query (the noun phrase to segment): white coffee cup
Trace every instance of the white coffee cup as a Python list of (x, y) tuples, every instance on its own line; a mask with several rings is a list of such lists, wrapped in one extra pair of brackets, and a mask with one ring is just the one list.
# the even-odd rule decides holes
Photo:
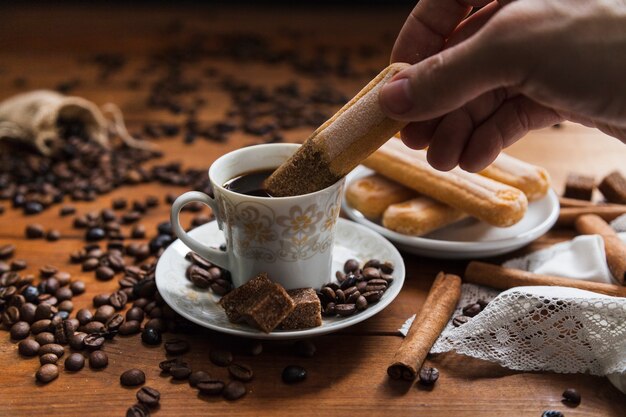
[[(189, 248), (212, 263), (230, 271), (236, 288), (263, 271), (273, 280), (288, 289), (308, 287), (318, 288), (332, 279), (331, 265), (336, 222), (339, 214), (344, 179), (323, 190), (299, 196), (274, 198), (245, 195), (224, 188), (223, 184), (240, 175), (256, 171), (274, 169), (290, 157), (301, 146), (296, 144), (263, 144), (235, 150), (217, 159), (210, 167), (208, 173), (213, 190), (214, 198), (200, 192), (187, 192), (176, 199), (171, 208), (171, 222), (175, 233)], [(210, 206), (226, 239), (226, 251), (206, 246), (188, 235), (180, 225), (179, 214), (184, 205), (191, 202), (200, 202)]]

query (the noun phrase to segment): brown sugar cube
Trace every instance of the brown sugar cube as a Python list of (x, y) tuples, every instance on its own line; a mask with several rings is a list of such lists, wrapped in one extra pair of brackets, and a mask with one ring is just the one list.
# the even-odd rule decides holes
[(223, 296), (219, 302), (219, 304), (223, 307), (228, 318), (232, 322), (238, 322), (242, 321), (243, 311), (255, 302), (256, 297), (269, 291), (275, 284), (264, 274), (260, 274), (243, 285), (235, 289)]
[(622, 204), (626, 204), (626, 179), (619, 171), (613, 171), (603, 179), (598, 187), (608, 202)]
[(570, 173), (567, 178), (564, 192), (563, 197), (589, 201), (591, 200), (594, 187), (594, 179), (593, 177)]
[(278, 284), (272, 283), (271, 288), (266, 289), (253, 299), (251, 303), (242, 310), (243, 317), (248, 324), (265, 332), (269, 333), (281, 323), (295, 308), (295, 304), (285, 289)]
[(281, 325), (282, 329), (289, 330), (302, 329), (322, 326), (321, 306), (319, 298), (316, 293), (312, 288), (303, 288), (286, 291), (295, 303), (295, 309), (282, 321)]

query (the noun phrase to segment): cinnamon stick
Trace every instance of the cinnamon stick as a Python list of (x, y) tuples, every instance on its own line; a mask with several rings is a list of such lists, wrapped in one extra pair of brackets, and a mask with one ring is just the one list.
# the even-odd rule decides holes
[(593, 207), (569, 207), (561, 208), (559, 216), (555, 225), (562, 226), (573, 226), (577, 217), (586, 214), (596, 214), (606, 221), (611, 221), (623, 214), (626, 214), (626, 206), (597, 206)]
[(575, 225), (579, 233), (586, 234), (597, 234), (601, 236), (604, 242), (605, 248), (605, 252), (608, 266), (613, 276), (623, 285), (626, 279), (626, 244), (623, 243), (615, 231), (611, 228), (609, 224), (597, 215), (589, 214), (576, 218)]
[(579, 207), (620, 207), (626, 209), (625, 205), (616, 204), (604, 202), (595, 202), (564, 197), (559, 197), (559, 203), (562, 208)]
[(419, 371), (429, 351), (445, 327), (454, 311), (461, 295), (461, 278), (455, 275), (439, 272), (432, 286), (419, 314), (413, 322), (409, 331), (395, 355), (387, 371), (389, 376), (394, 379), (414, 380)]
[(612, 296), (622, 297), (626, 297), (626, 287), (617, 285), (593, 282), (538, 274), (520, 270), (501, 267), (501, 266), (476, 261), (472, 261), (468, 265), (465, 271), (464, 278), (465, 282), (481, 285), (504, 290), (521, 286), (559, 286), (575, 288), (599, 293)]

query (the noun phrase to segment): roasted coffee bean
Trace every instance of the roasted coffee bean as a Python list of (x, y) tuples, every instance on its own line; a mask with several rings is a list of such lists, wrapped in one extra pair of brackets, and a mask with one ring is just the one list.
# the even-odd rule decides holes
[(36, 309), (35, 314), (35, 321), (37, 321), (51, 318), (55, 312), (53, 306), (46, 304), (39, 304)]
[(144, 317), (144, 313), (142, 309), (138, 307), (131, 307), (126, 313), (126, 319), (130, 321), (130, 320), (139, 321), (139, 322), (143, 321)]
[(335, 276), (338, 282), (340, 283), (344, 281), (346, 277), (346, 274), (341, 271), (336, 271), (336, 272)]
[(335, 308), (336, 313), (341, 316), (348, 316), (352, 315), (357, 311), (356, 308), (355, 304), (337, 304)]
[(224, 388), (222, 393), (224, 398), (230, 401), (238, 400), (244, 396), (247, 392), (245, 385), (241, 382), (237, 381), (230, 381)]
[(40, 274), (42, 278), (50, 278), (55, 275), (58, 271), (58, 270), (59, 269), (52, 265), (44, 265), (44, 266), (40, 268)]
[(58, 310), (61, 311), (69, 313), (72, 312), (74, 306), (73, 305), (72, 301), (68, 300), (64, 300), (58, 304)]
[(125, 322), (119, 327), (119, 334), (124, 335), (130, 335), (139, 333), (141, 330), (141, 323), (138, 321), (134, 320), (130, 320)]
[(363, 277), (367, 280), (376, 279), (380, 279), (380, 273), (379, 269), (372, 267), (365, 267), (363, 270)]
[(51, 242), (55, 242), (58, 241), (61, 237), (61, 232), (55, 229), (51, 229), (53, 230), (49, 230), (46, 234), (46, 240)]
[(149, 409), (143, 404), (139, 403), (134, 405), (127, 409), (126, 413), (126, 417), (149, 417), (150, 415)]
[(62, 287), (57, 290), (56, 291), (54, 295), (57, 299), (60, 302), (64, 301), (69, 300), (73, 297), (73, 293), (69, 287)]
[(100, 369), (104, 368), (108, 366), (108, 357), (105, 352), (100, 350), (96, 350), (89, 354), (89, 364), (91, 368), (96, 369)]
[(15, 252), (16, 248), (14, 244), (3, 244), (5, 245), (0, 245), (0, 259), (4, 260), (9, 258), (13, 256)]
[(206, 260), (199, 255), (192, 251), (190, 251), (185, 255), (185, 259), (207, 270), (213, 266), (214, 265), (210, 262)]
[(104, 281), (108, 281), (112, 279), (115, 275), (115, 273), (113, 269), (107, 266), (101, 266), (96, 269), (96, 278), (99, 280)]
[(422, 385), (433, 385), (437, 381), (439, 377), (439, 373), (438, 369), (433, 367), (423, 366), (419, 372), (419, 380)]
[(15, 271), (21, 271), (27, 268), (27, 266), (28, 266), (26, 261), (21, 259), (16, 259), (11, 262), (10, 266), (10, 270)]
[(575, 407), (579, 405), (581, 401), (581, 396), (579, 392), (575, 389), (571, 388), (568, 388), (563, 392), (562, 397), (562, 401), (566, 404)]
[(148, 345), (156, 345), (160, 344), (162, 339), (161, 336), (161, 331), (155, 328), (149, 327), (145, 327), (142, 333), (141, 338), (144, 343)]
[(11, 328), (16, 322), (20, 321), (20, 317), (19, 308), (15, 306), (11, 306), (6, 309), (2, 314), (2, 324), (7, 328)]
[(106, 304), (108, 305), (103, 305), (97, 308), (93, 319), (99, 322), (104, 323), (111, 317), (116, 313), (115, 309), (113, 306)]
[(36, 335), (42, 332), (47, 332), (52, 330), (52, 327), (51, 320), (47, 319), (43, 319), (41, 320), (35, 321), (31, 326), (31, 333)]
[(373, 268), (377, 269), (380, 268), (381, 262), (377, 259), (370, 259), (364, 264), (363, 269), (365, 272), (365, 269), (369, 268)]
[(307, 373), (306, 369), (300, 366), (294, 365), (289, 365), (283, 369), (282, 374), (282, 381), (289, 384), (303, 381), (307, 377)]
[(14, 340), (21, 340), (27, 337), (30, 333), (30, 326), (27, 322), (23, 321), (19, 321), (11, 326), (10, 331), (11, 338)]
[(231, 288), (231, 284), (224, 280), (219, 279), (213, 282), (210, 286), (211, 290), (216, 294), (221, 296), (225, 295), (230, 292)]
[(557, 410), (546, 410), (542, 413), (542, 417), (564, 417), (564, 414), (561, 412)]
[(62, 206), (59, 211), (59, 215), (62, 216), (66, 216), (70, 215), (75, 214), (76, 210), (76, 208), (72, 206)]
[(46, 353), (48, 354), (41, 355), (39, 359), (40, 359), (40, 365), (51, 364), (55, 364), (58, 362), (58, 358), (55, 354), (51, 353)]
[(340, 289), (343, 290), (344, 290), (351, 287), (356, 285), (357, 281), (356, 277), (353, 275), (351, 274), (346, 277), (346, 278), (340, 285)]
[(257, 356), (261, 354), (263, 351), (263, 344), (259, 341), (252, 341), (247, 344), (247, 345), (245, 349), (246, 353), (253, 356)]
[(381, 273), (381, 279), (382, 279), (386, 282), (387, 286), (391, 285), (394, 279), (392, 275), (383, 273), (382, 275)]
[(366, 309), (368, 305), (367, 299), (362, 295), (359, 294), (358, 298), (355, 301), (355, 305), (357, 309), (357, 310), (362, 311)]
[(120, 383), (124, 386), (136, 386), (145, 383), (145, 376), (144, 372), (138, 369), (134, 368), (122, 373), (120, 377)]
[(361, 281), (357, 282), (356, 287), (359, 292), (362, 293), (366, 292), (367, 282), (367, 281), (362, 280), (364, 281)]
[(102, 323), (97, 321), (93, 321), (81, 326), (79, 330), (88, 334), (95, 334), (104, 331), (104, 323)]
[(124, 322), (124, 318), (121, 314), (117, 313), (118, 314), (115, 314), (107, 320), (105, 324), (105, 328), (109, 331), (115, 331), (119, 329), (121, 327)]
[(38, 299), (39, 303), (49, 304), (49, 305), (53, 306), (57, 304), (58, 300), (53, 296), (49, 294), (40, 294), (40, 296), (38, 296)]
[(42, 225), (38, 224), (31, 224), (26, 226), (25, 233), (26, 238), (31, 239), (36, 239), (43, 238), (45, 234), (45, 230)]
[(344, 263), (344, 267), (343, 269), (344, 273), (349, 274), (347, 273), (352, 273), (355, 271), (359, 268), (359, 264), (357, 260), (353, 259), (349, 259)]
[(163, 344), (167, 354), (174, 355), (178, 355), (182, 354), (186, 352), (190, 349), (190, 345), (187, 341), (179, 339), (170, 339)]
[(64, 363), (65, 369), (69, 371), (74, 372), (81, 370), (84, 366), (85, 361), (83, 356), (79, 353), (71, 353), (66, 359)]
[(153, 329), (158, 331), (161, 332), (165, 329), (164, 328), (163, 320), (159, 318), (153, 318), (155, 319), (151, 319), (145, 324), (145, 328), (149, 329)]
[(357, 290), (356, 289), (356, 287), (350, 287), (355, 289), (355, 290), (350, 293), (346, 300), (346, 304), (352, 304), (356, 303), (356, 301), (361, 295), (359, 291)]
[(93, 316), (92, 312), (88, 309), (84, 308), (79, 310), (76, 314), (76, 317), (81, 325), (85, 325), (93, 320)]
[(211, 349), (209, 354), (209, 358), (212, 363), (218, 366), (228, 366), (233, 360), (233, 356), (231, 352), (226, 350), (220, 349)]
[(65, 351), (63, 347), (59, 344), (54, 343), (48, 344), (47, 344), (40, 347), (38, 352), (39, 356), (47, 353), (51, 353), (55, 354), (58, 358), (60, 358), (64, 355)]
[(144, 386), (137, 391), (136, 396), (137, 400), (148, 407), (152, 408), (156, 407), (159, 403), (160, 399), (160, 392), (152, 387)]
[(211, 376), (206, 372), (204, 371), (195, 371), (190, 374), (188, 380), (189, 378), (189, 382), (190, 386), (195, 387), (198, 383), (212, 380)]
[(131, 238), (136, 239), (141, 239), (145, 238), (146, 234), (146, 230), (144, 226), (140, 224), (136, 224), (131, 230)]
[(394, 264), (390, 261), (386, 261), (380, 265), (380, 269), (383, 274), (392, 274), (394, 270)]
[(73, 334), (71, 338), (69, 339), (68, 343), (71, 348), (75, 350), (83, 350), (85, 346), (84, 341), (85, 337), (87, 337), (87, 333), (82, 332), (78, 332)]
[(211, 274), (206, 270), (199, 266), (195, 265), (191, 265), (187, 271), (187, 277), (196, 287), (204, 289), (209, 288), (213, 282), (213, 278)]
[(113, 199), (111, 205), (114, 210), (121, 210), (126, 208), (128, 204), (128, 202), (126, 198), (121, 197), (119, 198)]
[(32, 324), (35, 320), (36, 309), (37, 307), (36, 305), (30, 302), (28, 302), (24, 304), (19, 308), (20, 315), (20, 319), (30, 324)]
[(481, 309), (482, 310), (486, 308), (489, 302), (483, 299), (480, 299), (475, 302), (480, 305)]
[(335, 300), (337, 304), (341, 304), (345, 303), (346, 299), (344, 292), (340, 289), (339, 289), (335, 291), (335, 296), (336, 294)]
[(48, 383), (57, 378), (59, 374), (58, 367), (54, 364), (45, 364), (40, 367), (36, 373), (36, 378), (38, 382), (44, 383)]
[(316, 352), (316, 347), (314, 343), (309, 340), (299, 340), (294, 343), (294, 350), (297, 355), (304, 357), (313, 357)]
[(173, 358), (175, 359), (171, 359), (163, 361), (159, 363), (159, 368), (165, 373), (169, 373), (170, 370), (172, 366), (176, 365), (187, 366), (187, 363), (185, 362), (180, 358)]
[(53, 333), (49, 332), (41, 332), (35, 336), (35, 340), (41, 345), (47, 345), (45, 344), (55, 343), (55, 337)]
[(370, 304), (378, 301), (381, 299), (383, 292), (381, 291), (369, 291), (362, 294), (362, 295), (367, 301)]
[(244, 364), (238, 363), (233, 363), (228, 366), (228, 371), (231, 376), (232, 377), (238, 380), (245, 382), (251, 381), (254, 375), (252, 369), (248, 366)]
[(55, 324), (54, 329), (55, 341), (59, 344), (63, 345), (68, 343), (70, 338), (74, 335), (75, 329), (72, 323), (68, 320), (63, 320), (63, 321)]
[(94, 333), (92, 334), (87, 334), (83, 339), (83, 346), (88, 349), (92, 350), (96, 350), (101, 348), (104, 345), (105, 341), (105, 337), (98, 333)]
[(94, 307), (99, 307), (108, 304), (110, 296), (110, 294), (105, 293), (103, 294), (99, 294), (95, 296), (94, 297), (92, 302), (93, 302)]
[[(99, 264), (99, 260), (96, 258), (87, 258), (82, 264), (82, 270), (86, 272), (95, 270), (98, 268)], [(98, 278), (98, 274), (97, 272), (96, 276), (99, 280), (103, 278)], [(107, 278), (109, 279), (113, 278), (111, 277), (112, 278)], [(100, 272), (103, 273), (105, 272)]]
[(32, 339), (25, 339), (20, 341), (18, 345), (18, 350), (20, 354), (26, 357), (31, 357), (37, 355), (41, 345)]
[(365, 289), (365, 292), (383, 292), (387, 289), (387, 285), (372, 285), (368, 283), (368, 284)]
[(107, 236), (105, 230), (99, 227), (94, 227), (89, 229), (88, 229), (85, 235), (85, 240), (89, 242), (98, 241), (103, 239)]
[(336, 297), (335, 291), (331, 288), (327, 286), (324, 286), (320, 291), (327, 303), (328, 302), (335, 301)]
[(192, 371), (187, 365), (179, 364), (174, 364), (170, 367), (169, 372), (173, 379), (179, 380), (183, 380), (188, 378), (192, 372)]
[(224, 389), (225, 385), (223, 381), (216, 379), (210, 380), (202, 380), (196, 384), (196, 388), (203, 394), (208, 395), (217, 395), (221, 393)]
[(477, 314), (481, 312), (482, 309), (479, 303), (471, 303), (464, 307), (462, 311), (465, 316), (472, 317), (476, 316)]
[(453, 319), (452, 323), (454, 327), (458, 327), (466, 323), (470, 320), (470, 317), (461, 315), (462, 316), (455, 316)]
[(109, 302), (109, 304), (116, 310), (120, 310), (124, 308), (128, 300), (128, 298), (125, 292), (121, 291), (118, 291), (110, 295)]
[(335, 316), (336, 314), (336, 304), (333, 302), (331, 302), (327, 304), (322, 313), (326, 316)]

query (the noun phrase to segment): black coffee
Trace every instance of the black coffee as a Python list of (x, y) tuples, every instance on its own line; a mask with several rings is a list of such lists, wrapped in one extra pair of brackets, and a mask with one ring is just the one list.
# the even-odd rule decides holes
[(273, 168), (268, 170), (264, 170), (248, 172), (233, 178), (224, 183), (223, 187), (231, 191), (242, 194), (259, 197), (272, 197), (263, 185), (264, 181), (274, 172)]

